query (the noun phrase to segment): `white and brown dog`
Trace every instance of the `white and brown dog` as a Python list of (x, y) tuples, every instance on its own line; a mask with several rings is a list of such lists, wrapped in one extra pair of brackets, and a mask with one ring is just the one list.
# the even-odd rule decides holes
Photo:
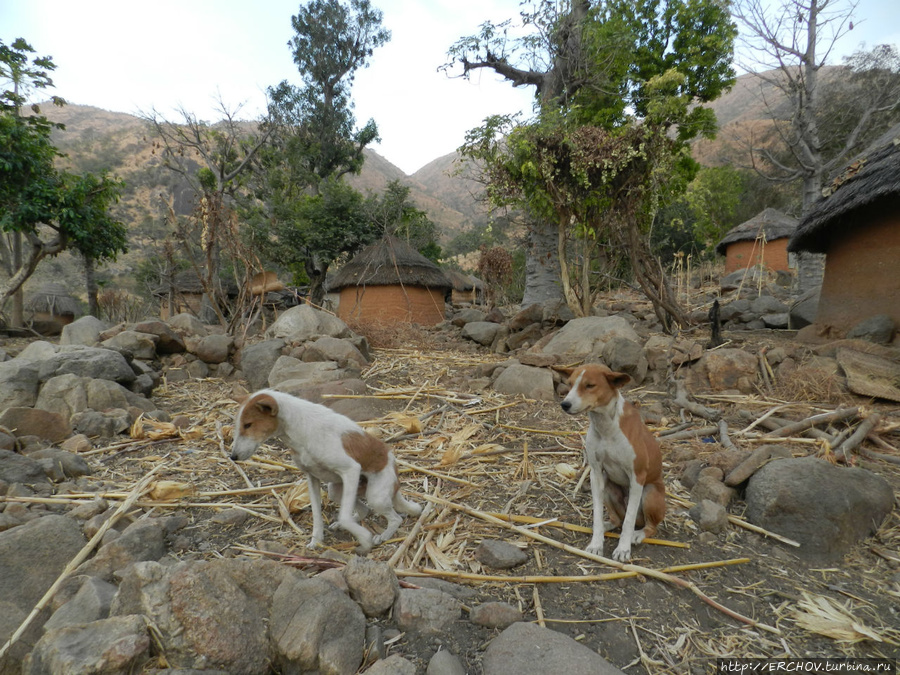
[[(367, 433), (352, 420), (324, 406), (273, 390), (261, 390), (243, 400), (235, 418), (231, 459), (238, 460), (248, 459), (263, 441), (273, 437), (280, 438), (288, 446), (296, 465), (307, 475), (313, 523), (310, 547), (322, 546), (324, 532), (320, 488), (321, 481), (327, 483), (330, 498), (340, 503), (338, 519), (332, 527), (341, 527), (356, 538), (363, 553), (393, 536), (403, 519), (396, 511), (411, 515), (419, 515), (421, 507), (404, 499), (400, 493), (397, 472), (393, 456), (385, 443)], [(371, 510), (387, 518), (387, 527), (382, 533), (374, 536), (354, 518), (355, 506), (363, 518)], [(357, 501), (361, 477), (366, 479), (366, 504)]]
[[(588, 411), (590, 424), (585, 441), (585, 453), (591, 469), (590, 479), (593, 507), (593, 533), (587, 552), (602, 556), (604, 533), (621, 525), (621, 536), (613, 554), (615, 560), (623, 562), (630, 559), (632, 546), (655, 534), (666, 508), (659, 444), (644, 423), (637, 408), (626, 400), (618, 390), (632, 378), (624, 373), (614, 372), (604, 365), (588, 364), (572, 369), (565, 369), (571, 389), (561, 403), (562, 409), (570, 415)], [(609, 511), (609, 521), (603, 520), (604, 504)]]

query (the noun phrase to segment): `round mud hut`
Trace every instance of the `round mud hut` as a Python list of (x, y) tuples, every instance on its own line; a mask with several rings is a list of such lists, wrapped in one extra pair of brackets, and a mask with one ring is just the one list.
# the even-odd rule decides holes
[(80, 309), (78, 301), (71, 295), (66, 287), (58, 283), (47, 283), (29, 297), (25, 307), (31, 314), (32, 329), (43, 335), (54, 335), (59, 334), (64, 326), (73, 322)]
[(435, 325), (445, 319), (445, 299), (452, 287), (451, 282), (440, 268), (403, 241), (391, 236), (387, 236), (365, 248), (335, 274), (328, 284), (328, 292), (339, 292), (338, 316), (346, 322), (380, 325), (411, 323), (427, 326)]
[(801, 221), (790, 241), (789, 250), (826, 254), (825, 270), (815, 323), (821, 329), (828, 329), (837, 335), (843, 334), (859, 322), (872, 316), (886, 314), (900, 326), (900, 275), (897, 270), (900, 259), (900, 125), (895, 125), (837, 175)]
[(789, 271), (791, 267), (787, 245), (799, 222), (794, 218), (772, 208), (767, 208), (760, 213), (731, 229), (716, 246), (716, 253), (725, 256), (725, 274), (757, 266), (763, 266), (774, 271)]

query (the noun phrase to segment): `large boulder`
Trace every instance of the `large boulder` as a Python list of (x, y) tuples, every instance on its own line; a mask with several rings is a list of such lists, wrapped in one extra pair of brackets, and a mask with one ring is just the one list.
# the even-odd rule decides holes
[(343, 321), (330, 313), (315, 309), (309, 305), (298, 305), (283, 313), (266, 332), (266, 339), (283, 338), (291, 342), (302, 342), (322, 336), (343, 338), (351, 336), (351, 331)]
[(157, 343), (159, 339), (155, 334), (139, 332), (134, 330), (124, 330), (101, 342), (101, 346), (110, 349), (131, 354), (135, 358), (145, 360), (152, 360), (156, 358), (157, 352)]
[(268, 385), (269, 374), (275, 364), (282, 355), (282, 351), (285, 346), (284, 339), (271, 339), (265, 341), (246, 346), (240, 351), (240, 368), (252, 391), (264, 388)]
[(771, 461), (750, 478), (746, 491), (747, 517), (751, 523), (798, 541), (801, 545), (797, 553), (812, 560), (833, 561), (843, 556), (858, 541), (873, 534), (893, 508), (894, 497), (892, 489), (885, 479), (864, 469), (839, 467), (814, 457)]
[(588, 317), (571, 320), (550, 339), (543, 348), (543, 353), (561, 355), (590, 355), (599, 358), (606, 343), (615, 337), (622, 337), (640, 343), (640, 338), (626, 319), (619, 316), (608, 317)]
[(108, 380), (125, 384), (129, 384), (135, 380), (136, 374), (122, 354), (114, 350), (95, 347), (70, 346), (61, 348), (55, 355), (41, 361), (39, 365), (39, 375), (42, 382), (55, 376), (69, 373), (83, 377)]
[(623, 675), (621, 671), (592, 650), (564, 634), (530, 623), (516, 622), (491, 641), (484, 653), (482, 663), (484, 675), (547, 675), (551, 673), (564, 673), (568, 675)]
[(493, 384), (494, 390), (507, 395), (523, 395), (529, 398), (537, 400), (551, 401), (555, 398), (553, 378), (551, 371), (546, 368), (541, 368), (514, 363), (504, 368)]
[(100, 334), (107, 329), (107, 325), (99, 319), (90, 315), (86, 315), (63, 327), (61, 331), (59, 345), (73, 345), (96, 346), (100, 341)]
[(0, 410), (12, 407), (29, 407), (34, 405), (37, 397), (39, 385), (39, 363), (18, 358), (0, 363)]

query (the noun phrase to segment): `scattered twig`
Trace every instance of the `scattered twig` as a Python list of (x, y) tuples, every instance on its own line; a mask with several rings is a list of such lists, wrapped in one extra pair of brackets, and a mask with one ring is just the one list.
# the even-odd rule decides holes
[(693, 429), (689, 429), (665, 436), (665, 440), (672, 441), (686, 440), (702, 436), (712, 435), (719, 432), (719, 426), (706, 426)]
[(406, 553), (412, 543), (418, 536), (425, 522), (433, 515), (434, 511), (433, 505), (429, 502), (425, 507), (413, 527), (409, 533), (388, 561), (388, 565), (392, 568), (396, 566)]
[(546, 624), (544, 620), (544, 615), (537, 585), (533, 585), (533, 595), (534, 607), (538, 625), (545, 628)]
[[(750, 523), (736, 516), (728, 514), (728, 518), (729, 522), (739, 527), (777, 540), (788, 545), (799, 548), (802, 545), (798, 542)], [(684, 499), (674, 495), (668, 495), (668, 497), (686, 508), (692, 508), (695, 504), (689, 500)]]

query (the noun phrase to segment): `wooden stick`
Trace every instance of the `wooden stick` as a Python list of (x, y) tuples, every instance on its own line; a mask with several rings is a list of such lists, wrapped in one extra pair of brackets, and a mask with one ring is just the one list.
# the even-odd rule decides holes
[(718, 428), (720, 439), (720, 444), (725, 448), (731, 450), (737, 450), (737, 448), (731, 440), (728, 434), (728, 423), (723, 419), (719, 419)]
[(681, 587), (691, 591), (707, 604), (735, 620), (780, 636), (781, 631), (777, 628), (756, 621), (722, 605), (704, 593), (692, 582), (647, 567), (626, 563), (621, 563), (613, 559), (589, 553), (583, 550), (568, 545), (530, 530), (507, 523), (486, 513), (446, 500), (428, 495), (422, 495), (427, 499), (465, 513), (471, 516), (512, 530), (524, 536), (537, 540), (575, 555), (625, 571), (631, 571)]
[[(543, 525), (550, 527), (554, 527), (575, 532), (591, 534), (592, 528), (556, 520), (550, 521), (534, 517), (528, 516), (509, 514), (504, 514), (493, 512), (486, 512), (490, 515), (508, 522), (517, 522), (527, 524), (541, 523)], [(691, 548), (688, 544), (673, 541), (649, 538), (645, 538), (642, 543), (679, 548)], [(605, 536), (610, 538), (619, 539), (619, 534), (611, 532), (606, 532)]]
[(398, 465), (406, 467), (421, 473), (452, 482), (472, 487), (476, 487), (476, 484), (450, 475), (436, 472), (405, 461), (395, 457), (395, 461)]
[(689, 429), (671, 434), (665, 437), (665, 440), (670, 441), (688, 440), (696, 437), (718, 433), (720, 427), (716, 426), (706, 426), (693, 429)]
[[(433, 568), (418, 568), (416, 569), (399, 569), (395, 571), (398, 576), (421, 577), (439, 577), (467, 581), (532, 584), (549, 583), (569, 583), (600, 582), (637, 577), (640, 573), (633, 571), (608, 573), (596, 575), (547, 576), (537, 575), (515, 576), (488, 575), (454, 571), (440, 570)], [(677, 573), (691, 571), (697, 571), (752, 562), (750, 558), (737, 558), (725, 560), (665, 567), (659, 571), (665, 573)]]
[(881, 417), (879, 413), (874, 412), (861, 422), (854, 433), (847, 438), (838, 448), (832, 449), (838, 460), (848, 463), (852, 453), (865, 439), (880, 421)]
[(538, 590), (538, 585), (533, 585), (533, 598), (535, 611), (537, 622), (542, 628), (546, 628), (543, 610)]
[(403, 557), (411, 544), (417, 537), (427, 519), (431, 517), (434, 511), (433, 505), (430, 503), (425, 506), (417, 521), (401, 544), (388, 561), (388, 565), (393, 568)]
[(0, 649), (0, 660), (2, 660), (12, 646), (25, 632), (37, 616), (50, 601), (68, 577), (88, 556), (102, 539), (108, 530), (131, 508), (134, 503), (149, 487), (153, 475), (163, 468), (166, 464), (158, 464), (137, 483), (123, 503), (116, 510), (89, 541), (68, 564), (21, 624)]
[(846, 419), (852, 417), (858, 416), (859, 412), (859, 407), (847, 408), (811, 416), (805, 419), (783, 426), (765, 435), (769, 438), (776, 438), (793, 435), (796, 432), (804, 431), (819, 424), (829, 423)]
[[(799, 548), (802, 545), (798, 542), (750, 523), (736, 516), (729, 514), (728, 517), (729, 522), (739, 527), (777, 540), (788, 545)], [(688, 500), (670, 494), (666, 496), (672, 500), (687, 508), (692, 508), (695, 504)]]

